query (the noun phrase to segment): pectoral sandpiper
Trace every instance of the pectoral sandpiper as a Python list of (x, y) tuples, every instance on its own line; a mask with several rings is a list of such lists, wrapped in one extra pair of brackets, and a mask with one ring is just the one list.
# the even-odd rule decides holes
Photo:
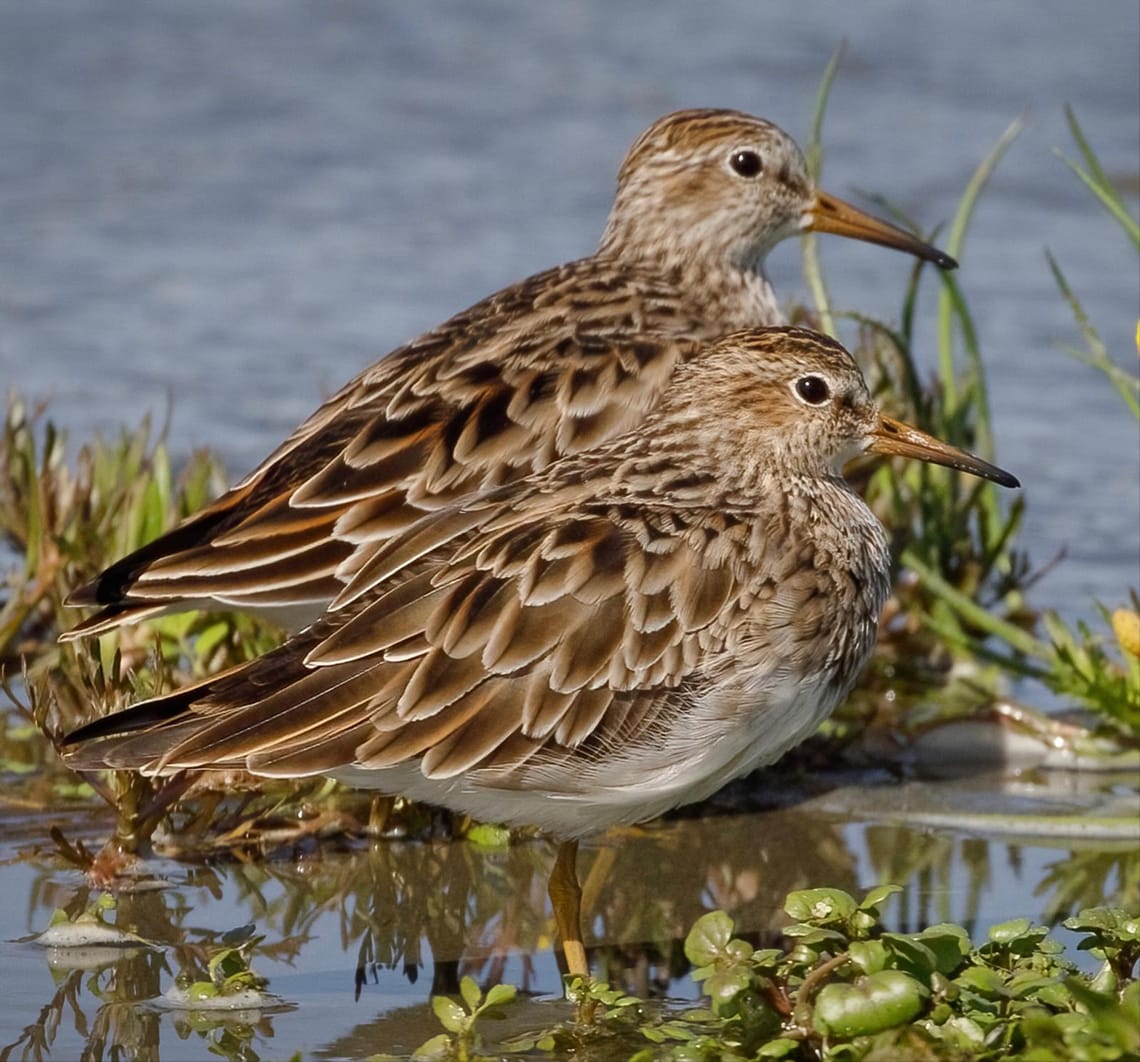
[(321, 618), (267, 655), (214, 678), (93, 722), (65, 738), (67, 762), (78, 769), (129, 768), (160, 774), (187, 768), (235, 767), (270, 776), (330, 775), (503, 823), (539, 825), (562, 842), (550, 885), (569, 969), (585, 976), (575, 861), (577, 838), (620, 823), (635, 823), (708, 795), (731, 779), (772, 761), (811, 733), (849, 690), (871, 649), (889, 585), (889, 554), (882, 526), (841, 476), (843, 464), (862, 451), (918, 457), (1016, 487), (1009, 473), (879, 413), (850, 354), (834, 341), (802, 329), (772, 328), (739, 332), (706, 345), (646, 336), (595, 341), (612, 365), (677, 364), (656, 403), (631, 427), (587, 451), (561, 456), (524, 478), (429, 512), (371, 550), (342, 582)]

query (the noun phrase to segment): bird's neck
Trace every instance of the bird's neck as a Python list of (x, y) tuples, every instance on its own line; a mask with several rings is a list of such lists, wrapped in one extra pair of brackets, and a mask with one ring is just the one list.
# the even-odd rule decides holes
[(718, 270), (699, 270), (700, 281), (680, 274), (679, 282), (695, 302), (699, 299), (701, 303), (701, 317), (715, 326), (715, 334), (746, 328), (785, 324), (786, 320), (771, 284), (763, 271), (762, 263), (750, 268), (724, 267)]
[(785, 320), (772, 287), (764, 271), (762, 257), (741, 263), (734, 261), (724, 254), (723, 248), (707, 249), (694, 240), (681, 243), (670, 240), (635, 239), (636, 234), (611, 227), (604, 233), (598, 255), (668, 280), (692, 309), (695, 319), (708, 323), (710, 338), (738, 329), (784, 324)]

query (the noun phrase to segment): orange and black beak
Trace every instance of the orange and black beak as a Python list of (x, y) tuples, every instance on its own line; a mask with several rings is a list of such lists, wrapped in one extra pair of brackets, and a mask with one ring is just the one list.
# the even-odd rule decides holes
[(803, 228), (817, 232), (832, 233), (885, 246), (905, 252), (931, 262), (943, 269), (955, 269), (958, 263), (947, 254), (920, 240), (910, 233), (890, 223), (863, 212), (845, 201), (821, 191), (816, 194), (812, 204), (804, 214)]
[(966, 451), (948, 444), (920, 430), (886, 416), (880, 415), (876, 426), (870, 434), (871, 441), (867, 449), (874, 453), (918, 459), (967, 472), (1007, 487), (1015, 488), (1021, 486), (1019, 480), (1008, 472)]

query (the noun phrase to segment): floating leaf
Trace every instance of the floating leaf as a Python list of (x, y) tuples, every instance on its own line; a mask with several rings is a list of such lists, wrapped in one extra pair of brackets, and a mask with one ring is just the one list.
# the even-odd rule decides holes
[(858, 908), (853, 898), (843, 890), (830, 888), (817, 888), (793, 892), (788, 895), (784, 908), (785, 912), (798, 922), (811, 923), (828, 923), (848, 919)]

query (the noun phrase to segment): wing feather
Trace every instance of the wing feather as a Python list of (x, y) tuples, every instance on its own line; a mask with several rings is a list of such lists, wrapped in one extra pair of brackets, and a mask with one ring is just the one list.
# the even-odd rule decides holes
[[(170, 768), (208, 764), (247, 765), (266, 772), (329, 770), (353, 764), (377, 769), (416, 761), (425, 777), (446, 780), (471, 770), (502, 771), (510, 762), (531, 762), (585, 745), (602, 749), (653, 726), (653, 703), (670, 702), (697, 675), (703, 653), (722, 645), (743, 596), (753, 590), (744, 559), (751, 525), (733, 532), (737, 546), (709, 549), (709, 538), (728, 535), (729, 517), (719, 509), (653, 508), (652, 494), (640, 505), (605, 500), (613, 469), (592, 458), (581, 477), (562, 471), (548, 483), (542, 475), (423, 518), (392, 540), (381, 542), (323, 618), (273, 652), (195, 691), (182, 691), (164, 712), (162, 699), (139, 707), (162, 724), (149, 733), (123, 735), (123, 747)], [(793, 609), (806, 601), (795, 594), (783, 606)]]
[[(105, 629), (160, 601), (174, 607), (211, 598), (250, 607), (335, 599), (339, 609), (384, 580), (383, 544), (424, 516), (474, 492), (517, 480), (563, 454), (577, 452), (627, 430), (655, 406), (676, 365), (694, 350), (705, 329), (683, 310), (686, 296), (666, 282), (589, 259), (537, 276), (493, 296), (372, 366), (327, 401), (255, 470), (201, 514), (122, 561), (72, 596), (75, 603), (100, 605), (104, 611), (84, 624), (86, 630)], [(650, 332), (659, 318), (664, 335), (633, 335), (639, 330)]]

